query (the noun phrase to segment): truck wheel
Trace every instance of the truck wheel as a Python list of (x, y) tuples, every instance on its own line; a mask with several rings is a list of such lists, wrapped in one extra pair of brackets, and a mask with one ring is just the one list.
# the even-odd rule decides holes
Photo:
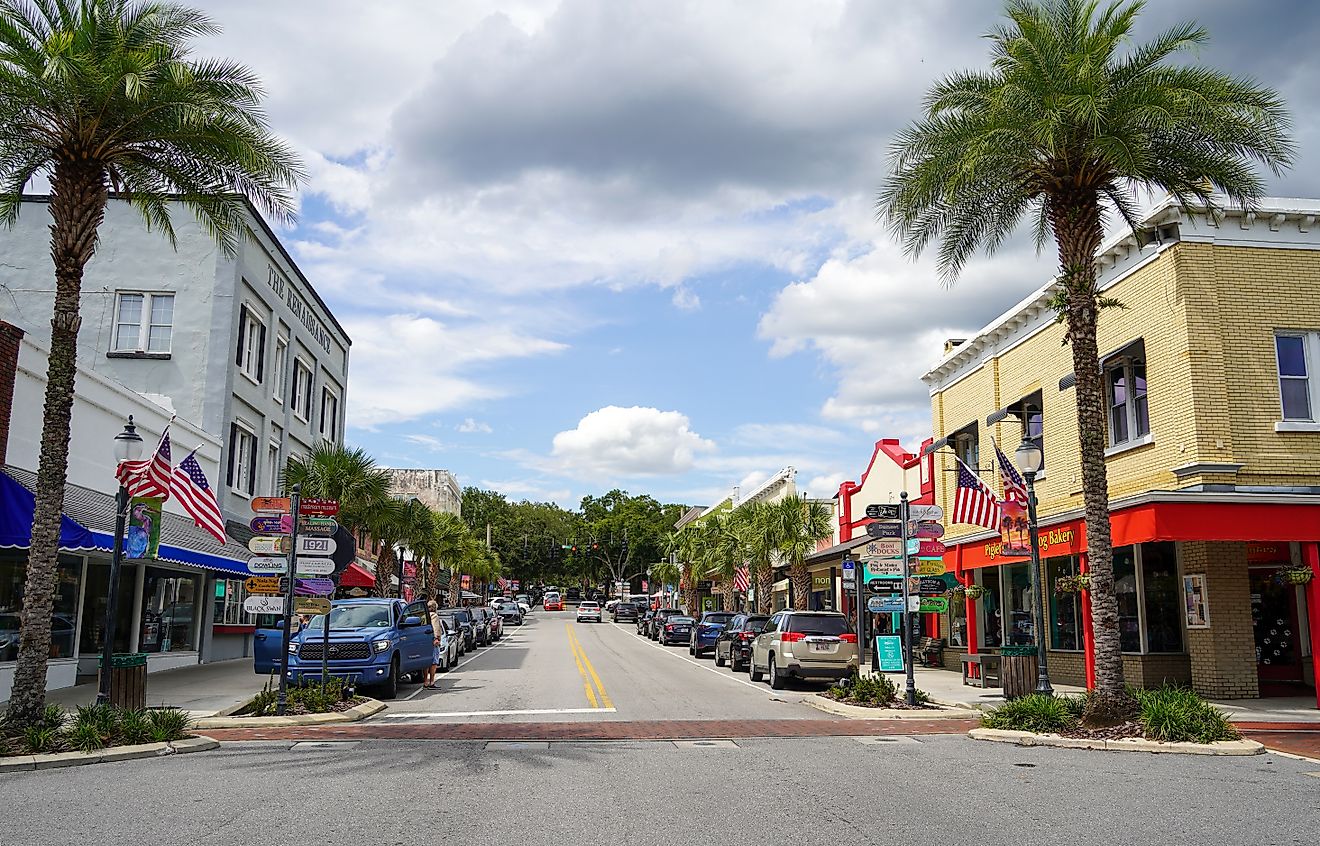
[(400, 666), (397, 654), (391, 661), (390, 672), (386, 681), (380, 685), (380, 695), (382, 699), (390, 700), (396, 698), (398, 691), (399, 684)]

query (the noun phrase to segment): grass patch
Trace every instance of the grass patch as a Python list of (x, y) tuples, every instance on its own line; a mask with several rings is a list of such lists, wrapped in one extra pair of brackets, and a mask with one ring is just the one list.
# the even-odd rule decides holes
[[(338, 712), (363, 700), (351, 693), (351, 689), (342, 678), (332, 677), (323, 684), (320, 680), (287, 684), (286, 689), (286, 714), (294, 715)], [(271, 716), (276, 714), (278, 693), (276, 679), (272, 676), (263, 689), (237, 713), (246, 716)]]
[(90, 705), (81, 707), (72, 716), (56, 705), (48, 705), (36, 723), (19, 729), (6, 728), (0, 735), (0, 756), (43, 754), (73, 750), (91, 752), (115, 746), (177, 741), (191, 736), (191, 718), (184, 712), (174, 709), (133, 710), (107, 705)]
[(1059, 733), (1075, 730), (1079, 724), (1080, 709), (1077, 705), (1065, 701), (1073, 697), (1057, 697), (1034, 693), (1007, 702), (986, 712), (982, 717), (982, 726), (987, 728), (1045, 733)]
[(1082, 725), (1081, 719), (1090, 694), (1075, 696), (1047, 696), (1033, 693), (1008, 702), (984, 713), (981, 724), (987, 728), (1094, 737), (1140, 736), (1155, 741), (1208, 743), (1240, 739), (1240, 735), (1224, 714), (1191, 690), (1178, 687), (1164, 687), (1150, 690), (1130, 689), (1139, 706), (1139, 712), (1125, 735), (1123, 727), (1089, 730)]

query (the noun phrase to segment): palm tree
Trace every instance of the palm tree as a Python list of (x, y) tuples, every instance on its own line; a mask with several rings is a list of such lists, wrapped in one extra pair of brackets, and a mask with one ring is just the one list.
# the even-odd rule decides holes
[(759, 500), (739, 506), (738, 511), (744, 515), (739, 524), (750, 572), (756, 583), (757, 610), (764, 614), (772, 612), (773, 605), (774, 568), (779, 547), (783, 541), (770, 505)]
[(294, 457), (289, 460), (282, 477), (285, 491), (299, 484), (302, 496), (331, 499), (340, 503), (338, 522), (355, 535), (373, 521), (373, 517), (389, 499), (390, 476), (387, 471), (377, 467), (373, 459), (362, 449), (321, 441), (304, 457)]
[(744, 557), (741, 539), (737, 531), (736, 511), (725, 514), (713, 514), (701, 523), (699, 534), (701, 538), (702, 548), (699, 558), (701, 573), (708, 578), (718, 579), (724, 611), (733, 610), (736, 603), (736, 593), (733, 582), (736, 570), (742, 565)]
[(773, 530), (780, 538), (777, 550), (780, 560), (789, 564), (789, 576), (793, 589), (794, 609), (808, 611), (811, 592), (811, 577), (805, 559), (817, 550), (817, 542), (832, 536), (831, 515), (830, 509), (823, 503), (789, 497), (771, 504), (769, 521)]
[(428, 584), (430, 591), (430, 597), (439, 601), (439, 571), (442, 567), (449, 572), (451, 583), (457, 580), (454, 569), (457, 562), (461, 560), (465, 546), (471, 534), (466, 524), (456, 515), (446, 512), (433, 513), (431, 535), (427, 544), (428, 570)]
[(191, 57), (191, 41), (219, 31), (202, 13), (172, 4), (118, 0), (0, 0), (0, 221), (11, 226), (20, 214), (23, 190), (36, 176), (48, 177), (55, 294), (34, 514), (21, 622), (22, 632), (8, 714), (13, 723), (27, 726), (38, 718), (44, 705), (55, 570), (68, 454), (83, 271), (94, 253), (111, 188), (142, 214), (145, 226), (174, 241), (168, 204), (176, 199), (189, 209), (230, 256), (246, 232), (244, 196), (278, 219), (291, 219), (294, 189), (302, 174), (294, 154), (271, 134), (260, 104), (262, 94), (257, 77), (241, 65), (221, 60), (198, 61)]
[(893, 171), (879, 196), (878, 207), (910, 255), (920, 254), (932, 241), (939, 240), (938, 262), (945, 281), (951, 283), (977, 248), (995, 251), (1030, 211), (1038, 250), (1053, 236), (1060, 265), (1054, 301), (1072, 348), (1089, 560), (1097, 687), (1086, 716), (1091, 725), (1119, 721), (1135, 705), (1125, 690), (1114, 585), (1105, 460), (1105, 405), (1096, 336), (1098, 310), (1113, 303), (1097, 291), (1095, 258), (1107, 219), (1113, 215), (1136, 227), (1138, 190), (1151, 188), (1171, 193), (1180, 202), (1214, 209), (1218, 193), (1247, 208), (1264, 193), (1258, 163), (1277, 174), (1291, 162), (1290, 120), (1280, 96), (1271, 89), (1180, 58), (1208, 41), (1205, 29), (1185, 22), (1138, 46), (1129, 43), (1141, 2), (1117, 2), (1101, 8), (1095, 0), (1010, 0), (1005, 7), (1009, 22), (991, 33), (991, 70), (958, 72), (937, 83), (927, 94), (924, 116), (897, 136), (892, 155)]

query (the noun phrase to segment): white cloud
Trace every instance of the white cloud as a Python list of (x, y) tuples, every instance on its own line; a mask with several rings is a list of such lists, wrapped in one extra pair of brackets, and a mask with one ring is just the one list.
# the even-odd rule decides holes
[(463, 422), (455, 427), (456, 431), (463, 433), (472, 433), (489, 434), (493, 432), (492, 426), (484, 422), (480, 422), (471, 417), (466, 417)]
[(608, 406), (585, 415), (575, 428), (555, 434), (551, 453), (552, 461), (560, 472), (572, 476), (586, 478), (608, 478), (670, 475), (685, 473), (692, 469), (698, 457), (716, 451), (716, 444), (692, 431), (688, 417), (677, 411), (662, 411), (657, 408)]
[(426, 448), (430, 451), (437, 452), (444, 450), (446, 446), (443, 442), (432, 436), (414, 433), (405, 436), (405, 440)]
[(690, 311), (699, 309), (701, 305), (700, 297), (690, 289), (684, 286), (680, 286), (676, 288), (672, 297), (672, 302), (674, 306), (680, 309)]

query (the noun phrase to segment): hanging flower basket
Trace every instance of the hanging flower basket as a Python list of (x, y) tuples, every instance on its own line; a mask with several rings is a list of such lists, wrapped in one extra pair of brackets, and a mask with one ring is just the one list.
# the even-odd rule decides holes
[(1294, 568), (1283, 571), (1284, 579), (1289, 583), (1297, 585), (1301, 585), (1309, 583), (1313, 577), (1312, 571), (1308, 568)]
[(963, 600), (967, 595), (967, 587), (960, 585), (956, 585), (949, 587), (946, 593), (950, 600), (957, 601)]
[(1055, 592), (1060, 595), (1077, 594), (1090, 589), (1090, 578), (1089, 574), (1078, 574), (1080, 575), (1063, 576), (1056, 579), (1055, 586)]
[(986, 590), (984, 586), (972, 584), (966, 587), (965, 590), (966, 599), (977, 600), (984, 596)]

